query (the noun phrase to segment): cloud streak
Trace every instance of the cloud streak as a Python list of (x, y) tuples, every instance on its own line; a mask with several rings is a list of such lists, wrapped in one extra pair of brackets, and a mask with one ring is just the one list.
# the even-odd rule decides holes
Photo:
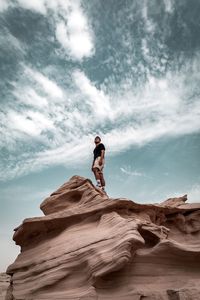
[(73, 10), (69, 15), (67, 21), (60, 21), (56, 26), (56, 37), (62, 46), (69, 54), (74, 59), (81, 60), (85, 57), (89, 57), (93, 55), (94, 49), (91, 31), (88, 26), (87, 21), (80, 8), (76, 6)]
[(81, 5), (81, 1), (77, 0), (71, 0), (67, 1), (63, 0), (33, 0), (35, 1), (18, 0), (14, 2), (11, 0), (0, 0), (0, 12), (6, 11), (9, 7), (14, 7), (18, 6), (26, 10), (28, 10), (47, 16), (53, 17), (53, 21), (55, 25), (55, 35), (57, 40), (66, 53), (72, 60), (76, 60), (80, 61), (85, 58), (91, 57), (95, 53), (94, 39), (92, 31), (88, 21), (87, 17), (84, 12)]
[[(93, 134), (97, 133), (101, 134), (107, 146), (108, 151), (108, 155), (115, 155), (120, 151), (125, 150), (132, 145), (144, 145), (149, 142), (164, 136), (176, 136), (193, 133), (199, 131), (200, 127), (200, 105), (198, 101), (194, 102), (192, 106), (186, 105), (181, 97), (184, 87), (180, 85), (181, 77), (184, 83), (184, 76), (179, 74), (169, 76), (162, 80), (152, 79), (148, 82), (142, 92), (138, 92), (138, 95), (133, 96), (130, 91), (123, 95), (122, 111), (114, 103), (121, 103), (121, 99), (118, 99), (119, 95), (119, 86), (115, 95), (108, 95), (103, 91), (98, 90), (85, 74), (77, 70), (72, 74), (71, 85), (75, 84), (76, 88), (73, 95), (74, 100), (69, 100), (63, 90), (58, 87), (56, 83), (51, 81), (43, 75), (29, 69), (32, 79), (38, 83), (39, 88), (41, 84), (45, 93), (45, 98), (40, 94), (32, 93), (36, 98), (37, 103), (41, 96), (41, 105), (35, 105), (33, 97), (32, 102), (28, 101), (28, 109), (23, 108), (21, 111), (8, 110), (3, 113), (4, 126), (8, 124), (4, 131), (7, 135), (16, 140), (16, 148), (19, 142), (27, 143), (32, 138), (36, 138), (39, 143), (45, 143), (45, 148), (42, 150), (34, 150), (34, 144), (32, 150), (24, 160), (18, 162), (14, 159), (6, 166), (1, 164), (1, 179), (3, 180), (28, 173), (48, 166), (61, 164), (66, 165), (72, 165), (78, 163), (86, 163), (91, 156), (92, 148)], [(51, 89), (53, 85), (55, 96), (60, 99), (59, 102), (52, 101)], [(179, 82), (179, 89), (172, 86), (172, 82), (176, 85), (177, 79)], [(63, 110), (67, 102), (68, 104), (66, 111)], [(25, 97), (23, 101), (24, 103), (27, 96), (25, 93)], [(8, 149), (11, 144), (8, 140)], [(3, 146), (3, 137), (1, 142)], [(24, 87), (25, 91), (28, 87)]]
[(73, 78), (77, 86), (80, 90), (82, 94), (86, 97), (86, 100), (91, 109), (97, 117), (103, 118), (104, 120), (104, 117), (111, 117), (112, 115), (112, 110), (110, 106), (110, 103), (109, 98), (103, 91), (96, 88), (95, 86), (84, 73), (79, 70), (75, 70), (73, 74)]
[(143, 173), (131, 170), (130, 166), (126, 166), (124, 167), (120, 167), (121, 172), (127, 175), (132, 176), (145, 176), (145, 174), (143, 174)]
[[(84, 162), (89, 159), (92, 145), (93, 133), (98, 132), (103, 138), (108, 146), (108, 154), (113, 155), (120, 151), (125, 150), (132, 145), (142, 145), (163, 136), (175, 136), (197, 132), (200, 128), (200, 105), (198, 101), (194, 102), (192, 106), (186, 105), (182, 99), (184, 86), (180, 85), (181, 79), (184, 83), (184, 75), (176, 75), (172, 74), (164, 79), (151, 78), (143, 90), (134, 96), (129, 90), (123, 96), (123, 102), (119, 96), (120, 87), (116, 88), (116, 95), (110, 95), (101, 90), (97, 89), (83, 72), (76, 70), (72, 75), (71, 85), (75, 84), (76, 88), (73, 95), (74, 100), (69, 100), (66, 94), (57, 84), (40, 73), (24, 66), (30, 77), (30, 86), (24, 86), (25, 93), (21, 93), (20, 103), (26, 103), (29, 107), (20, 110), (20, 105), (3, 112), (4, 134), (16, 141), (16, 146), (22, 141), (27, 142), (36, 137), (39, 143), (43, 142), (47, 146), (42, 150), (34, 150), (34, 144), (28, 157), (17, 163), (15, 159), (6, 166), (1, 164), (1, 180), (24, 174), (31, 171), (38, 170), (45, 166), (61, 164), (72, 165), (78, 162)], [(38, 87), (37, 93), (32, 91), (33, 99), (26, 101), (35, 81)], [(7, 149), (12, 145), (8, 139)], [(179, 83), (179, 88), (175, 87), (177, 79)], [(67, 111), (63, 110), (67, 102)], [(1, 145), (5, 144), (2, 136)], [(56, 97), (60, 102), (54, 101)], [(45, 97), (41, 94), (45, 92)]]

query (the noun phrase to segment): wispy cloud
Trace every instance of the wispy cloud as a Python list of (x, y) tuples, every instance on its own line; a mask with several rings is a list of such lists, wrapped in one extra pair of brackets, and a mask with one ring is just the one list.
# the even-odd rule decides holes
[(10, 126), (13, 130), (17, 130), (25, 133), (31, 136), (37, 136), (41, 134), (42, 130), (47, 130), (47, 129), (51, 130), (55, 128), (51, 120), (47, 118), (42, 114), (40, 112), (36, 112), (29, 110), (27, 110), (22, 113), (18, 113), (14, 111), (9, 111), (7, 116)]
[(31, 76), (33, 80), (34, 80), (41, 86), (42, 90), (52, 98), (57, 98), (62, 99), (63, 97), (63, 93), (61, 88), (54, 82), (45, 76), (41, 73), (27, 67), (24, 70), (26, 75)]
[[(120, 86), (116, 86), (115, 95), (96, 88), (83, 71), (75, 70), (72, 74), (70, 86), (74, 92), (68, 96), (58, 84), (42, 74), (28, 68), (30, 76), (29, 81), (22, 88), (24, 77), (21, 84), (22, 92), (20, 98), (18, 86), (14, 91), (15, 97), (18, 90), (19, 106), (9, 107), (2, 112), (2, 118), (3, 126), (0, 144), (5, 147), (5, 140), (7, 140), (6, 148), (14, 153), (21, 142), (29, 144), (29, 151), (21, 161), (14, 156), (8, 163), (1, 163), (1, 179), (3, 180), (37, 170), (47, 166), (60, 164), (72, 166), (77, 163), (86, 163), (91, 156), (93, 136), (97, 132), (101, 135), (107, 145), (107, 155), (115, 155), (120, 151), (125, 150), (132, 145), (143, 145), (163, 136), (177, 136), (200, 131), (200, 103), (194, 100), (192, 105), (187, 105), (184, 97), (186, 90), (184, 78), (189, 73), (169, 74), (163, 79), (150, 78), (143, 90), (134, 95), (130, 89), (120, 96)], [(19, 105), (23, 102), (29, 106), (24, 108)], [(37, 144), (34, 144), (33, 139), (37, 139)], [(124, 168), (122, 172), (128, 171)], [(30, 101), (30, 92), (32, 97)]]
[(144, 0), (143, 5), (142, 14), (144, 22), (145, 28), (146, 26), (146, 31), (149, 33), (153, 32), (155, 28), (155, 26), (152, 20), (152, 19), (149, 18), (148, 13), (148, 6), (147, 2), (149, 1), (145, 0)]
[[(3, 51), (5, 54), (6, 55), (8, 51), (12, 53), (13, 57), (14, 56), (18, 55), (19, 57), (23, 57), (25, 53), (26, 48), (25, 44), (24, 44), (17, 39), (9, 30), (8, 28), (2, 26), (2, 28), (0, 28), (0, 36), (1, 54), (0, 52), (1, 56)], [(1, 8), (0, 11), (1, 13)], [(1, 7), (1, 3), (0, 5)], [(3, 60), (3, 57), (2, 58)]]
[(7, 0), (0, 0), (0, 12), (6, 10), (8, 8), (9, 4)]
[(25, 105), (38, 108), (43, 108), (48, 106), (48, 102), (46, 97), (39, 95), (34, 89), (34, 87), (25, 87), (23, 90), (23, 96), (21, 93), (21, 89), (18, 89), (20, 88), (16, 86), (16, 88), (13, 92), (14, 95), (19, 103), (25, 104)]
[(67, 52), (75, 59), (80, 60), (85, 57), (90, 57), (94, 52), (93, 38), (90, 30), (88, 24), (87, 20), (82, 11), (80, 7), (76, 5), (70, 13), (66, 21), (60, 21), (56, 26), (56, 38)]
[(83, 10), (81, 5), (81, 1), (77, 0), (71, 0), (67, 1), (61, 0), (52, 1), (44, 0), (33, 0), (35, 1), (17, 0), (15, 3), (11, 0), (0, 0), (0, 11), (5, 11), (10, 6), (14, 7), (19, 6), (24, 9), (30, 10), (34, 12), (39, 13), (46, 16), (49, 14), (53, 20), (55, 27), (55, 35), (57, 40), (66, 53), (71, 59), (76, 60), (81, 60), (85, 57), (90, 57), (94, 54), (95, 50), (94, 43), (94, 37), (86, 15)]
[[(92, 59), (95, 54), (95, 42), (97, 38), (90, 27), (90, 20), (79, 1), (50, 0), (32, 1), (19, 0), (6, 5), (19, 6), (41, 14), (45, 18), (52, 16), (51, 28), (54, 36), (58, 38), (64, 52), (68, 56), (61, 56), (71, 62), (68, 69), (60, 67), (60, 54), (55, 53), (54, 59), (59, 63), (46, 67), (39, 65), (34, 66), (26, 61), (21, 62), (14, 78), (9, 83), (11, 95), (7, 102), (2, 105), (0, 113), (0, 146), (3, 151), (4, 155), (0, 163), (0, 178), (4, 180), (29, 173), (53, 165), (64, 165), (87, 164), (91, 156), (93, 144), (93, 135), (97, 133), (101, 135), (107, 147), (107, 155), (114, 155), (135, 145), (143, 145), (164, 136), (178, 136), (198, 132), (200, 128), (200, 106), (197, 83), (200, 78), (199, 62), (200, 58), (198, 54), (187, 60), (182, 67), (177, 70), (170, 69), (162, 74), (164, 62), (169, 57), (161, 40), (156, 44), (162, 54), (161, 59), (152, 54), (151, 42), (154, 32), (154, 23), (150, 16), (148, 2), (144, 1), (142, 6), (141, 19), (145, 24), (144, 33), (141, 39), (141, 52), (145, 61), (136, 65), (133, 54), (134, 44), (129, 33), (125, 41), (122, 36), (123, 49), (117, 51), (117, 55), (122, 51), (123, 55), (119, 56), (108, 56), (104, 62), (107, 68), (112, 66), (112, 74), (101, 82), (97, 80), (91, 70), (87, 70), (87, 61), (84, 65), (84, 57)], [(20, 41), (7, 30), (8, 38), (5, 43), (11, 45), (15, 52), (23, 55), (25, 50)], [(101, 61), (97, 67), (95, 58), (92, 64), (92, 68), (99, 68), (96, 75), (105, 76), (101, 72)], [(167, 12), (172, 10), (174, 1), (164, 1)], [(140, 79), (140, 85), (135, 85), (136, 77)], [(124, 173), (133, 171), (122, 167)], [(145, 82), (139, 77), (145, 74)], [(158, 70), (159, 76), (155, 75), (154, 70)], [(121, 80), (117, 77), (121, 71)], [(134, 77), (133, 72), (139, 74)]]
[(121, 172), (127, 175), (132, 176), (146, 176), (146, 175), (142, 173), (135, 170), (133, 170), (132, 171), (131, 166), (127, 166), (123, 167), (120, 167)]
[(73, 73), (73, 77), (75, 82), (77, 86), (80, 90), (84, 97), (86, 97), (86, 101), (85, 102), (89, 105), (91, 109), (95, 114), (101, 118), (108, 117), (112, 116), (112, 111), (113, 111), (110, 105), (109, 97), (103, 91), (96, 88), (95, 86), (83, 72), (79, 70), (75, 70)]
[(17, 2), (21, 7), (25, 9), (29, 9), (40, 13), (45, 14), (47, 10), (46, 6), (47, 2), (48, 1), (42, 0), (29, 1), (23, 0), (17, 0)]
[(173, 8), (174, 4), (173, 6), (174, 2), (173, 4), (174, 0), (163, 0), (165, 7), (166, 12), (171, 13), (173, 10)]

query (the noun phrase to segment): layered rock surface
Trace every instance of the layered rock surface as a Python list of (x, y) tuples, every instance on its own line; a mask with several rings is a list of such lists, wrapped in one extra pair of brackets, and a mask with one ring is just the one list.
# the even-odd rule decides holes
[(9, 290), (10, 280), (10, 276), (5, 273), (0, 273), (0, 300), (5, 300), (6, 298), (7, 297), (8, 297)]
[(42, 202), (41, 206), (44, 216), (26, 219), (16, 230), (13, 238), (17, 245), (21, 245), (21, 251), (14, 263), (8, 267), (7, 274), (12, 275), (11, 295), (8, 299), (19, 300), (48, 300), (55, 299), (86, 300), (93, 299), (148, 300), (152, 299), (175, 300), (200, 300), (200, 203), (186, 203), (187, 195), (177, 198), (171, 198), (159, 204), (138, 204), (133, 201), (121, 198), (115, 199), (110, 198), (94, 187), (90, 180), (78, 176), (74, 176)]

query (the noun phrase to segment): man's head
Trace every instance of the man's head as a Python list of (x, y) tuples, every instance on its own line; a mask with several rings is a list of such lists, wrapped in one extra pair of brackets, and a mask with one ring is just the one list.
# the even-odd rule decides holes
[(99, 144), (101, 142), (101, 138), (98, 136), (96, 136), (94, 140), (94, 141), (95, 144)]

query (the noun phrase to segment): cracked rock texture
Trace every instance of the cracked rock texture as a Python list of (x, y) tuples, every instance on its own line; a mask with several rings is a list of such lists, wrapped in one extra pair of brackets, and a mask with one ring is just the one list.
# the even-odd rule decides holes
[(200, 203), (187, 203), (187, 194), (181, 197), (168, 199), (162, 203), (142, 204), (123, 198), (114, 199), (110, 198), (94, 187), (90, 180), (78, 176), (74, 176), (42, 202), (41, 208), (45, 216), (25, 219), (15, 231), (13, 238), (17, 245), (21, 245), (21, 252), (13, 263), (8, 267), (7, 272), (11, 277), (11, 283), (5, 300), (49, 300), (53, 299), (88, 300), (92, 299), (135, 300), (191, 300), (200, 300)]

